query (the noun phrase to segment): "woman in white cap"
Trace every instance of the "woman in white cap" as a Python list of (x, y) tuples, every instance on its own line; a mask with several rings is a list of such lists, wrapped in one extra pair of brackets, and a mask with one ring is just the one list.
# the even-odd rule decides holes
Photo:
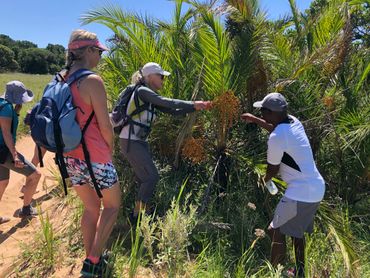
[[(33, 98), (33, 93), (25, 87), (23, 83), (19, 81), (12, 81), (6, 84), (6, 89), (5, 93), (0, 99), (0, 201), (9, 182), (10, 170), (14, 171), (26, 176), (26, 183), (24, 188), (24, 192), (23, 206), (20, 210), (19, 215), (21, 217), (33, 216), (37, 215), (36, 209), (31, 206), (32, 198), (34, 194), (41, 176), (41, 175), (33, 164), (24, 158), (22, 154), (17, 151), (16, 146), (16, 139), (19, 113), (23, 103), (30, 102)], [(10, 221), (8, 217), (0, 216), (0, 224)]]
[[(155, 110), (157, 109), (162, 112), (177, 115), (191, 113), (197, 110), (209, 109), (211, 106), (211, 101), (186, 101), (175, 99), (165, 98), (156, 92), (162, 88), (166, 76), (170, 76), (170, 72), (163, 70), (159, 64), (152, 62), (144, 64), (143, 68), (135, 73), (132, 78), (132, 83), (138, 85), (129, 102), (127, 108), (127, 113), (130, 119), (128, 125), (124, 126), (120, 134), (120, 147), (121, 153), (128, 161), (133, 168), (137, 180), (139, 184), (139, 190), (134, 209), (129, 217), (132, 225), (136, 222), (141, 209), (148, 209), (148, 205), (153, 195), (156, 185), (159, 180), (159, 175), (152, 158), (147, 140), (151, 127), (156, 115)], [(135, 110), (140, 112), (134, 113)]]
[[(107, 97), (103, 81), (97, 74), (91, 74), (80, 79), (71, 85), (74, 106), (78, 107), (76, 119), (82, 129), (91, 114), (95, 113), (84, 135), (84, 139), (88, 149), (95, 178), (103, 197), (99, 199), (93, 185), (87, 166), (81, 144), (77, 149), (64, 154), (68, 172), (74, 189), (84, 205), (84, 210), (81, 221), (81, 227), (86, 255), (81, 272), (84, 277), (101, 277), (106, 266), (106, 261), (102, 255), (102, 251), (116, 221), (121, 201), (121, 193), (115, 168), (112, 163), (113, 141), (113, 130), (110, 121), (107, 106)], [(72, 32), (68, 46), (66, 75), (70, 75), (79, 70), (84, 69), (91, 70), (98, 65), (103, 51), (108, 49), (98, 41), (96, 34), (83, 30), (77, 30)]]

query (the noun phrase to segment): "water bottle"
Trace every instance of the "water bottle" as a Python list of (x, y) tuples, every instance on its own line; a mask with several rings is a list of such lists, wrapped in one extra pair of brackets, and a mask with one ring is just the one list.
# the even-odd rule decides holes
[(270, 181), (267, 181), (265, 185), (268, 190), (272, 196), (273, 195), (274, 195), (278, 193), (278, 189), (275, 184), (272, 180), (268, 180)]

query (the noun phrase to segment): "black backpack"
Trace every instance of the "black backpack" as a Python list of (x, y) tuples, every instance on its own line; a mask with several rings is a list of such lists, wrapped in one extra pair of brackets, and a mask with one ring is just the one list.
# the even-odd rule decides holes
[[(147, 103), (140, 105), (139, 99), (138, 95), (133, 93), (137, 92), (137, 89), (142, 85), (139, 84), (135, 85), (130, 85), (125, 88), (120, 94), (118, 99), (113, 107), (111, 114), (111, 118), (115, 134), (120, 134), (123, 127), (127, 125), (132, 124), (137, 125), (141, 127), (148, 127), (140, 123), (132, 120), (132, 117), (144, 111), (149, 109), (149, 104)], [(128, 105), (130, 100), (133, 94), (134, 94), (134, 100), (135, 108), (133, 112), (127, 115)]]

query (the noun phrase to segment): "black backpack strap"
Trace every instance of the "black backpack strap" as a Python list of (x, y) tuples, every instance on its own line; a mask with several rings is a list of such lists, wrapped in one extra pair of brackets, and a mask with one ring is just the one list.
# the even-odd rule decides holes
[(54, 119), (54, 135), (56, 146), (55, 162), (58, 166), (59, 170), (61, 174), (63, 184), (65, 195), (67, 195), (67, 180), (69, 183), (69, 175), (66, 168), (66, 164), (64, 160), (63, 151), (62, 135), (61, 130), (58, 119)]
[(85, 131), (86, 133), (87, 128), (91, 122), (95, 114), (94, 111), (92, 111), (82, 130), (82, 134), (81, 141), (82, 146), (85, 159), (88, 169), (89, 173), (93, 183), (93, 185), (97, 194), (99, 198), (102, 198), (103, 197), (100, 189), (98, 185), (93, 171), (89, 153), (87, 147), (84, 137)]

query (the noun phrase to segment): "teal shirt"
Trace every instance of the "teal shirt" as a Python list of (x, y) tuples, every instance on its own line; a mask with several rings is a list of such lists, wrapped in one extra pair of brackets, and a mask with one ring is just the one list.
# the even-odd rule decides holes
[[(18, 117), (13, 108), (13, 106), (8, 104), (9, 105), (5, 105), (0, 111), (0, 117), (9, 118), (13, 118), (12, 124), (13, 130), (13, 136), (14, 144), (16, 141), (16, 136), (18, 124)], [(5, 144), (1, 128), (0, 129), (0, 145), (5, 145)], [(0, 107), (4, 104), (7, 102), (4, 99), (0, 98)]]

